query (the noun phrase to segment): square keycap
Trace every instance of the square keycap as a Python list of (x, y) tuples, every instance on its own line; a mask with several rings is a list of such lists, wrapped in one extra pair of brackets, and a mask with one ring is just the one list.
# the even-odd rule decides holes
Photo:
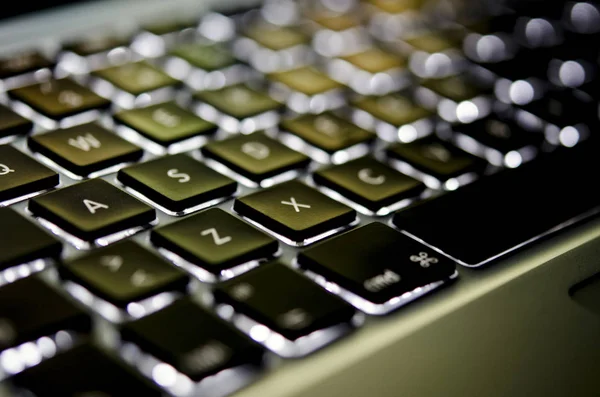
[(212, 91), (205, 91), (197, 92), (194, 96), (197, 100), (204, 102), (214, 107), (221, 112), (239, 119), (255, 116), (270, 111), (278, 110), (281, 106), (281, 104), (266, 94), (251, 88), (245, 85), (240, 84)]
[(156, 90), (165, 87), (176, 85), (179, 82), (148, 63), (143, 61), (139, 62), (116, 66), (93, 72), (94, 75), (103, 79), (109, 82), (118, 88), (133, 95), (138, 95), (147, 92)]
[(2, 145), (0, 148), (0, 202), (10, 200), (55, 187), (60, 183), (59, 175), (54, 171), (43, 165), (10, 145)]
[(283, 84), (293, 91), (295, 91), (310, 96), (326, 93), (332, 90), (342, 88), (343, 85), (333, 80), (321, 72), (311, 67), (303, 67), (297, 69), (269, 74), (269, 79), (276, 82)]

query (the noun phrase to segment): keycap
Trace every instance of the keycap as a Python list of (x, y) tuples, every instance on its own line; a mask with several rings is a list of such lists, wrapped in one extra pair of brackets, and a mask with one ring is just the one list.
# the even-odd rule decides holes
[(459, 75), (438, 79), (431, 79), (425, 80), (420, 84), (424, 87), (431, 90), (436, 94), (442, 97), (447, 98), (455, 102), (460, 102), (469, 100), (483, 94), (487, 94), (488, 90), (479, 86), (473, 81), (463, 75)]
[(90, 90), (69, 79), (65, 79), (53, 80), (7, 91), (10, 96), (25, 103), (36, 111), (49, 118), (57, 120), (90, 110), (101, 110), (109, 107), (110, 103), (108, 100), (99, 96)]
[(61, 243), (33, 223), (27, 220), (11, 209), (7, 208), (0, 208), (0, 217), (3, 226), (0, 230), (0, 269), (3, 270), (24, 263), (43, 258), (58, 258), (62, 249)]
[(128, 240), (97, 250), (84, 256), (68, 260), (60, 264), (59, 269), (61, 276), (83, 286), (99, 297), (120, 307), (126, 307), (128, 303), (139, 301), (166, 291), (184, 291), (189, 281), (188, 276), (178, 268), (133, 242)]
[(109, 51), (114, 48), (125, 46), (128, 44), (128, 40), (124, 38), (108, 35), (104, 36), (96, 35), (68, 43), (63, 47), (65, 51), (72, 52), (80, 56), (84, 57)]
[(145, 137), (165, 147), (177, 142), (202, 135), (206, 135), (214, 133), (217, 129), (216, 125), (202, 119), (190, 112), (180, 107), (175, 102), (167, 102), (143, 108), (121, 111), (114, 116), (117, 121), (133, 129)]
[(401, 1), (379, 0), (369, 0), (366, 2), (371, 4), (379, 10), (391, 14), (398, 14), (409, 11), (413, 10), (417, 10), (421, 7), (424, 2), (423, 0), (411, 0)]
[(256, 133), (249, 135), (242, 135), (225, 140), (212, 142), (202, 147), (201, 150), (204, 155), (218, 161), (240, 174), (254, 182), (259, 182), (287, 171), (305, 168), (309, 163), (309, 158), (303, 154), (295, 151), (261, 133)]
[(456, 271), (454, 262), (420, 243), (381, 223), (371, 223), (307, 249), (298, 256), (300, 266), (323, 276), (328, 280), (337, 284), (370, 302), (381, 304), (421, 287), (425, 287), (433, 283), (448, 281)]
[(488, 177), (450, 193), (399, 212), (394, 218), (395, 225), (468, 266), (479, 266), (526, 243), (531, 242), (550, 231), (559, 230), (575, 218), (589, 216), (591, 211), (597, 207), (600, 200), (599, 192), (589, 178), (599, 169), (596, 144), (591, 144), (564, 149), (513, 170), (508, 170)]
[(268, 24), (269, 23), (263, 23), (259, 24), (254, 24), (243, 30), (243, 34), (247, 37), (253, 40), (262, 46), (274, 51), (278, 51), (309, 43), (309, 37), (298, 30), (290, 27), (286, 27)]
[(355, 220), (356, 215), (355, 211), (333, 200), (321, 193), (297, 181), (290, 181), (246, 196), (235, 200), (233, 207), (235, 211), (274, 232), (296, 243), (300, 243), (306, 240), (332, 230), (349, 225)]
[(0, 138), (2, 138), (14, 135), (23, 135), (29, 133), (33, 127), (33, 123), (27, 119), (14, 112), (4, 105), (0, 105)]
[(387, 154), (392, 158), (408, 164), (417, 170), (432, 176), (440, 181), (444, 181), (468, 173), (481, 171), (485, 165), (481, 160), (474, 156), (444, 142), (435, 137), (428, 137), (409, 143), (396, 144), (387, 149)]
[(30, 391), (38, 397), (72, 396), (77, 397), (123, 397), (138, 396), (159, 397), (163, 395), (162, 391), (122, 363), (110, 353), (88, 344), (80, 345), (47, 360), (12, 377), (11, 381), (19, 387)]
[(143, 156), (143, 150), (93, 122), (65, 129), (60, 129), (52, 132), (30, 136), (28, 140), (28, 146), (32, 151), (40, 153), (66, 169), (79, 176), (87, 176), (93, 173), (122, 163), (135, 162)]
[(179, 154), (161, 158), (120, 170), (117, 177), (120, 182), (134, 189), (156, 203), (171, 211), (178, 212), (217, 199), (231, 196), (236, 192), (237, 186), (235, 182), (185, 154)]
[(153, 91), (162, 88), (175, 85), (179, 82), (145, 61), (116, 66), (96, 71), (91, 74), (105, 80), (122, 90), (134, 95), (138, 95), (147, 92)]
[(280, 130), (288, 132), (298, 137), (328, 154), (332, 154), (341, 150), (347, 149), (358, 144), (369, 144), (374, 140), (375, 136), (371, 133), (355, 125), (332, 113), (325, 113), (318, 115), (303, 115), (290, 119), (283, 120), (280, 124)]
[(235, 64), (236, 60), (223, 44), (219, 44), (190, 43), (180, 45), (171, 50), (170, 54), (184, 60), (194, 67), (209, 71), (220, 70)]
[(260, 365), (263, 353), (260, 347), (221, 319), (201, 308), (190, 300), (184, 299), (176, 302), (166, 308), (125, 326), (122, 331), (123, 338), (136, 344), (143, 350), (171, 365), (179, 371), (196, 381), (225, 369), (248, 364), (256, 366)]
[(29, 210), (36, 216), (43, 218), (82, 240), (89, 241), (131, 228), (147, 224), (155, 219), (155, 213), (153, 209), (102, 179), (91, 179), (32, 199), (29, 203)]
[(290, 340), (294, 340), (318, 330), (350, 321), (354, 314), (354, 309), (337, 297), (322, 289), (307, 278), (278, 263), (274, 262), (261, 267), (220, 285), (214, 292), (217, 301), (231, 305), (236, 310), (273, 330)]
[(53, 188), (59, 184), (59, 175), (13, 147), (8, 145), (1, 145), (0, 150), (0, 202), (6, 201), (37, 192)]
[(328, 10), (324, 9), (322, 10), (313, 10), (308, 17), (322, 28), (333, 31), (340, 32), (355, 28), (361, 28), (361, 20), (357, 14), (332, 12)]
[(220, 209), (214, 208), (199, 213), (174, 223), (155, 229), (151, 234), (151, 241), (156, 245), (173, 252), (190, 262), (204, 269), (216, 274), (223, 270), (251, 261), (270, 257), (277, 251), (278, 245), (276, 241), (251, 226)]
[(0, 59), (0, 79), (4, 79), (31, 72), (41, 69), (53, 67), (54, 64), (38, 52), (30, 51), (12, 55)]
[(46, 336), (53, 334), (61, 330), (66, 330), (86, 333), (90, 330), (91, 324), (90, 318), (84, 311), (58, 292), (34, 276), (31, 276), (0, 287), (0, 322), (1, 326), (0, 337), (0, 350), (16, 346)]
[(439, 53), (449, 50), (459, 48), (462, 40), (461, 36), (457, 30), (447, 29), (448, 30), (430, 31), (425, 31), (403, 39), (403, 41), (411, 46), (415, 50), (432, 54)]
[(347, 163), (320, 170), (313, 174), (314, 183), (330, 188), (371, 211), (376, 212), (385, 207), (396, 203), (404, 199), (417, 197), (424, 190), (425, 185), (415, 179), (400, 173), (370, 157), (364, 157)]
[(202, 91), (194, 94), (194, 98), (200, 101), (208, 104), (220, 111), (239, 120), (262, 114), (269, 111), (276, 111), (281, 108), (281, 104), (267, 95), (242, 84), (239, 84), (212, 91)]
[(581, 92), (577, 92), (573, 90), (547, 92), (541, 99), (519, 107), (543, 120), (559, 127), (572, 126), (582, 123), (594, 124), (598, 119), (598, 103), (590, 97)]
[(330, 91), (343, 88), (342, 84), (335, 81), (313, 67), (302, 67), (296, 69), (268, 74), (268, 78), (274, 82), (283, 84), (292, 91), (309, 96), (326, 93)]

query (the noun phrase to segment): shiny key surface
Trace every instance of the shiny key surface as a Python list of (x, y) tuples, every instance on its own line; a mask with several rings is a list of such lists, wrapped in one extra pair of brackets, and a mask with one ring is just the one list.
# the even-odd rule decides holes
[[(294, 340), (318, 330), (349, 322), (355, 313), (354, 309), (339, 298), (322, 289), (307, 278), (278, 263), (274, 262), (247, 273), (218, 287), (215, 291), (215, 296), (218, 301), (232, 305), (234, 309), (261, 323), (290, 340)], [(285, 299), (280, 298), (285, 295)]]
[(401, 173), (369, 157), (364, 157), (344, 164), (331, 167), (317, 171), (313, 176), (314, 181), (318, 184), (329, 188), (372, 211), (376, 212), (382, 208), (408, 198), (413, 198), (421, 194), (426, 187), (423, 183)]
[(274, 51), (278, 51), (309, 43), (309, 37), (298, 30), (293, 28), (274, 25), (263, 23), (259, 24), (257, 23), (252, 25), (244, 30), (244, 35), (260, 44), (262, 46)]
[(262, 360), (263, 351), (259, 346), (224, 321), (187, 299), (182, 299), (159, 311), (125, 326), (122, 332), (124, 339), (135, 343), (143, 350), (174, 367), (194, 380), (198, 380), (228, 368), (233, 368), (243, 365), (251, 365), (258, 366)]
[(32, 341), (43, 336), (51, 335), (61, 330), (85, 332), (89, 331), (91, 324), (90, 317), (78, 306), (69, 299), (34, 276), (13, 282), (0, 288), (0, 322), (2, 330), (0, 334), (0, 350), (16, 346), (25, 342)]
[(179, 154), (161, 158), (120, 170), (117, 176), (118, 180), (127, 186), (134, 189), (158, 204), (172, 211), (178, 212), (212, 200), (223, 198), (233, 195), (236, 191), (237, 185), (234, 181), (223, 175), (218, 173), (200, 162), (185, 154)]
[(362, 70), (372, 73), (380, 73), (395, 69), (402, 69), (406, 67), (406, 62), (403, 58), (377, 48), (372, 48), (358, 53), (340, 57), (342, 59), (352, 64)]
[(564, 227), (566, 223), (597, 209), (600, 198), (594, 184), (589, 179), (599, 168), (595, 145), (587, 146), (582, 145), (568, 150), (564, 150), (511, 170), (485, 178), (471, 185), (399, 212), (394, 216), (394, 223), (399, 229), (404, 230), (469, 266), (479, 266), (522, 244), (533, 241), (543, 234), (556, 227)]
[(213, 124), (198, 117), (189, 111), (182, 108), (173, 102), (167, 102), (143, 108), (123, 111), (118, 113), (114, 116), (117, 121), (133, 129), (145, 137), (163, 146), (167, 146), (180, 141), (197, 136), (211, 134), (215, 132), (217, 127)]
[(244, 197), (236, 199), (233, 207), (235, 211), (274, 232), (286, 238), (298, 243), (326, 232), (348, 225), (354, 221), (356, 216), (355, 211), (333, 200), (316, 190), (298, 181), (290, 181)]
[(59, 184), (59, 175), (55, 172), (23, 153), (11, 146), (3, 144), (0, 148), (0, 202), (17, 198), (23, 196), (55, 187)]
[(95, 251), (89, 254), (63, 262), (58, 269), (63, 277), (83, 286), (99, 297), (120, 307), (125, 307), (128, 303), (139, 301), (166, 291), (184, 291), (188, 283), (189, 278), (184, 272), (168, 262), (131, 241), (125, 241)]
[(377, 119), (398, 127), (421, 120), (431, 118), (434, 116), (435, 113), (416, 104), (406, 95), (396, 93), (379, 97), (367, 96), (356, 98), (351, 104), (357, 108), (368, 113)]
[(311, 270), (363, 298), (370, 302), (381, 304), (421, 287), (434, 283), (447, 281), (455, 272), (455, 262), (382, 223), (372, 223), (307, 249), (299, 255), (298, 262), (301, 267)]
[(91, 179), (32, 199), (29, 203), (29, 210), (36, 216), (41, 217), (58, 226), (62, 229), (84, 241), (89, 241), (134, 227), (138, 227), (147, 224), (155, 219), (155, 211), (150, 207), (101, 179)]
[[(112, 354), (107, 353), (99, 348), (91, 345), (84, 344), (58, 355), (32, 368), (26, 370), (12, 378), (14, 382), (19, 388), (31, 391), (38, 397), (55, 397), (59, 396), (70, 397), (125, 397), (138, 396), (159, 397), (164, 395), (161, 390), (149, 381), (144, 379)], [(68, 380), (58, 381), (56, 380), (68, 374)]]
[(220, 141), (212, 142), (202, 147), (201, 151), (204, 155), (221, 163), (254, 182), (259, 182), (287, 171), (305, 168), (309, 163), (309, 158), (304, 154), (297, 152), (260, 132), (245, 136), (239, 136)]
[(276, 111), (281, 108), (281, 104), (264, 93), (242, 84), (235, 85), (212, 91), (202, 91), (194, 94), (194, 98), (202, 102), (204, 102), (214, 107), (218, 110), (237, 119), (242, 119), (254, 116), (270, 111)]
[(223, 270), (252, 261), (270, 257), (277, 251), (278, 245), (276, 241), (253, 227), (220, 209), (209, 209), (172, 224), (155, 229), (151, 235), (151, 240), (155, 245), (168, 249), (188, 261), (210, 272), (218, 274)]
[(328, 92), (332, 90), (339, 89), (343, 87), (342, 85), (316, 69), (312, 67), (302, 67), (296, 69), (269, 74), (269, 80), (283, 84), (293, 91), (306, 95), (311, 96)]
[(86, 176), (92, 173), (123, 163), (137, 161), (143, 156), (143, 150), (93, 122), (86, 124), (32, 136), (28, 140), (28, 145), (31, 150), (42, 154), (64, 168), (79, 176)]
[(116, 66), (93, 72), (94, 75), (109, 82), (118, 88), (133, 95), (138, 95), (147, 92), (170, 86), (176, 85), (179, 82), (145, 61)]
[(2, 222), (2, 228), (0, 228), (0, 269), (6, 269), (13, 266), (44, 258), (58, 258), (62, 250), (62, 246), (60, 242), (29, 220), (27, 220), (16, 212), (9, 208), (0, 208), (0, 218)]
[(227, 49), (224, 45), (218, 44), (208, 44), (195, 43), (191, 44), (183, 44), (174, 48), (170, 54), (186, 61), (193, 66), (205, 70), (210, 71), (219, 70), (234, 65), (236, 61), (232, 54)]
[(38, 112), (52, 119), (57, 120), (83, 112), (97, 109), (99, 110), (107, 108), (110, 104), (108, 100), (96, 94), (87, 88), (69, 79), (65, 79), (53, 80), (46, 82), (20, 88), (14, 89), (8, 92), (10, 96), (25, 103)]
[(27, 119), (16, 113), (4, 105), (0, 105), (0, 138), (2, 138), (14, 135), (23, 135), (29, 133), (33, 127), (33, 123)]

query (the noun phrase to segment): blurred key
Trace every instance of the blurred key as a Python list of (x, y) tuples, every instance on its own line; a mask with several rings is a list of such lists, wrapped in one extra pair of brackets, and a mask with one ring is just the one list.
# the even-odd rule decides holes
[(92, 72), (95, 76), (105, 80), (112, 84), (118, 88), (133, 95), (138, 95), (143, 93), (157, 90), (161, 88), (169, 87), (178, 84), (178, 80), (174, 79), (145, 61), (116, 66)]
[(312, 96), (325, 93), (329, 91), (341, 88), (341, 84), (336, 82), (317, 70), (311, 67), (305, 67), (292, 70), (269, 74), (269, 79), (287, 86), (291, 91), (300, 93), (308, 96)]
[(0, 189), (0, 202), (23, 196), (55, 187), (59, 184), (59, 175), (13, 147), (8, 145), (1, 145), (0, 150)]
[(278, 263), (270, 263), (223, 284), (215, 290), (215, 297), (218, 301), (232, 305), (234, 309), (275, 331), (290, 340), (294, 340), (318, 330), (344, 323), (349, 323), (354, 314), (354, 309), (339, 298), (322, 289), (307, 278)]
[(424, 0), (369, 0), (365, 2), (372, 4), (380, 11), (382, 11), (391, 14), (399, 14), (407, 11), (416, 10), (420, 8), (424, 2)]
[(162, 361), (171, 365), (182, 373), (197, 381), (228, 368), (232, 368), (244, 365), (261, 365), (263, 352), (259, 346), (224, 321), (189, 300), (185, 299), (178, 301), (159, 311), (125, 326), (122, 332), (125, 340), (133, 342), (145, 351)]
[(81, 309), (64, 296), (36, 277), (32, 276), (4, 286), (0, 288), (0, 322), (1, 326), (0, 337), (0, 350), (16, 346), (25, 342), (33, 341), (41, 337), (50, 335), (62, 330), (89, 332), (91, 325), (90, 317)]
[(60, 242), (32, 222), (25, 219), (10, 208), (0, 208), (0, 217), (3, 226), (0, 230), (0, 269), (2, 270), (38, 259), (47, 258), (58, 258), (62, 249)]
[(118, 113), (114, 116), (117, 121), (125, 125), (139, 133), (143, 136), (165, 147), (184, 140), (198, 136), (211, 134), (216, 131), (217, 127), (213, 124), (202, 119), (190, 112), (182, 108), (173, 102), (168, 102), (137, 109), (127, 110)]
[(36, 216), (43, 218), (82, 240), (89, 241), (131, 228), (145, 225), (155, 220), (155, 211), (150, 207), (101, 179), (91, 179), (32, 199), (29, 203), (29, 210)]
[(323, 158), (320, 156), (312, 156), (319, 161), (331, 161), (337, 163), (335, 153), (355, 146), (361, 144), (369, 144), (374, 140), (375, 136), (371, 133), (359, 127), (332, 113), (325, 113), (318, 115), (302, 115), (292, 119), (283, 120), (280, 125), (281, 130), (292, 134), (329, 155), (332, 158)]
[[(431, 249), (393, 229), (381, 223), (372, 223), (312, 247), (300, 254), (298, 261), (301, 267), (311, 270), (338, 284), (370, 302), (381, 304), (419, 288), (423, 288), (433, 283), (447, 282), (454, 275), (456, 267), (455, 262), (438, 254)], [(376, 314), (384, 314), (385, 309), (380, 309)]]
[(425, 78), (429, 78), (449, 76), (458, 72), (462, 69), (465, 64), (463, 55), (460, 49), (463, 37), (463, 32), (451, 29), (444, 30), (418, 33), (403, 40), (398, 46), (407, 53), (410, 53), (410, 66), (412, 71), (418, 76)]
[(83, 286), (99, 297), (122, 308), (126, 307), (129, 303), (142, 300), (166, 291), (185, 291), (189, 278), (183, 271), (156, 255), (151, 253), (134, 242), (129, 240), (94, 251), (87, 255), (65, 261), (59, 267), (59, 271), (62, 277), (73, 281)]
[(426, 187), (421, 182), (402, 174), (370, 157), (365, 157), (340, 165), (317, 171), (313, 176), (314, 181), (318, 184), (328, 187), (369, 210), (376, 213), (384, 207), (394, 204), (404, 199), (413, 198), (420, 194)]
[(114, 36), (90, 36), (90, 37), (68, 43), (63, 48), (67, 51), (72, 52), (80, 56), (84, 57), (109, 51), (111, 49), (124, 46), (128, 44), (128, 40), (126, 39)]
[(55, 65), (47, 59), (47, 58), (38, 52), (33, 51), (10, 55), (1, 59), (0, 60), (0, 79), (4, 79), (46, 68), (50, 68)]
[(211, 142), (201, 148), (202, 153), (206, 156), (219, 162), (248, 179), (253, 183), (260, 183), (266, 179), (274, 177), (288, 171), (304, 169), (309, 163), (309, 158), (303, 154), (295, 151), (277, 141), (270, 138), (263, 133), (256, 133), (246, 136), (239, 136), (220, 141)]
[(120, 170), (117, 176), (119, 181), (147, 197), (151, 200), (171, 211), (178, 212), (215, 200), (231, 196), (236, 192), (237, 184), (232, 180), (220, 174), (184, 153), (157, 159)]
[(243, 29), (243, 35), (253, 40), (261, 46), (274, 51), (278, 51), (309, 43), (309, 38), (300, 31), (293, 28), (285, 27), (263, 23), (259, 24), (257, 23)]
[(59, 79), (15, 89), (8, 92), (10, 96), (25, 103), (41, 114), (54, 120), (59, 120), (63, 118), (87, 111), (92, 110), (99, 110), (107, 108), (110, 104), (108, 100), (99, 96), (85, 87), (69, 79)]
[(91, 174), (122, 163), (138, 161), (143, 155), (142, 149), (126, 141), (113, 133), (94, 123), (90, 123), (69, 128), (32, 136), (28, 140), (28, 145), (31, 150), (42, 154), (76, 175), (84, 177)]
[(235, 64), (236, 60), (226, 47), (220, 44), (208, 44), (195, 43), (191, 44), (183, 44), (174, 48), (170, 53), (171, 54), (186, 61), (194, 67), (209, 71), (220, 70)]
[(218, 274), (223, 270), (251, 261), (270, 257), (277, 251), (278, 246), (276, 241), (242, 221), (220, 209), (207, 210), (172, 224), (155, 229), (151, 235), (151, 240), (155, 245), (168, 249), (188, 261), (214, 274)]
[(29, 133), (33, 127), (33, 123), (29, 120), (16, 113), (9, 108), (3, 105), (0, 105), (0, 138), (2, 138), (14, 135), (23, 135)]
[(356, 217), (355, 211), (333, 200), (316, 190), (296, 181), (291, 181), (236, 199), (233, 209), (241, 215), (246, 217), (289, 240), (288, 243), (297, 244), (306, 244), (306, 241), (325, 233), (348, 225), (354, 221)]
[[(159, 397), (164, 395), (162, 391), (155, 386), (148, 380), (143, 378), (113, 355), (91, 345), (79, 345), (68, 351), (62, 353), (32, 368), (26, 370), (14, 376), (12, 380), (18, 387), (31, 391), (38, 397), (127, 397), (136, 396)], [(68, 375), (68, 380), (63, 379), (64, 375)]]

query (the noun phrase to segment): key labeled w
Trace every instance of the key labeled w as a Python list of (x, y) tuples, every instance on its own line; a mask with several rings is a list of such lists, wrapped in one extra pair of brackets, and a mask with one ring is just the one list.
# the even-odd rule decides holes
[(75, 138), (71, 138), (68, 140), (68, 144), (79, 149), (87, 152), (94, 148), (101, 148), (101, 142), (90, 133), (85, 134), (87, 135), (80, 135)]

